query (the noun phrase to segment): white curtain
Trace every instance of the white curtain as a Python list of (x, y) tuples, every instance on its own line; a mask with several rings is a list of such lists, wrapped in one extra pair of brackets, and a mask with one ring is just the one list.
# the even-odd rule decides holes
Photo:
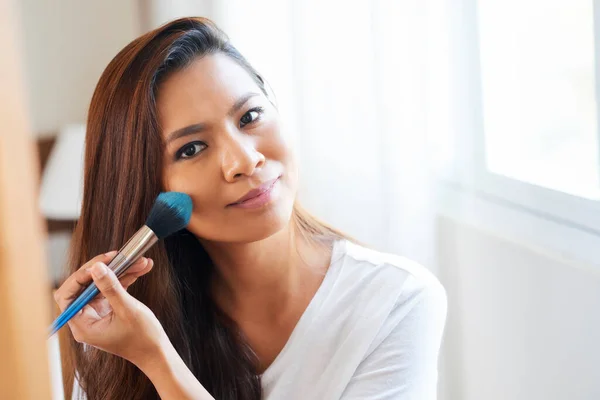
[(155, 0), (145, 14), (151, 27), (182, 15), (203, 15), (214, 19), (230, 37), (233, 43), (265, 77), (274, 90), (286, 126), (286, 134), (296, 150), (300, 165), (300, 199), (306, 207), (321, 218), (377, 249), (404, 255), (435, 269), (433, 196), (430, 175), (427, 138), (429, 130), (440, 125), (432, 122), (428, 96), (431, 91), (430, 65), (432, 45), (428, 39), (430, 30), (432, 2), (420, 0), (333, 0), (261, 0), (163, 1)]

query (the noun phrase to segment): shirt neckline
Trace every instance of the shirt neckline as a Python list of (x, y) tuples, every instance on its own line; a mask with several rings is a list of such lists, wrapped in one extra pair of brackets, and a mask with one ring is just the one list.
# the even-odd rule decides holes
[(291, 348), (298, 342), (298, 338), (301, 337), (310, 325), (316, 313), (327, 296), (328, 289), (334, 282), (342, 260), (343, 251), (346, 245), (346, 239), (340, 239), (333, 242), (330, 264), (324, 278), (316, 292), (301, 316), (284, 346), (274, 360), (260, 376), (263, 381), (270, 381), (275, 373), (283, 362), (287, 353), (289, 353)]

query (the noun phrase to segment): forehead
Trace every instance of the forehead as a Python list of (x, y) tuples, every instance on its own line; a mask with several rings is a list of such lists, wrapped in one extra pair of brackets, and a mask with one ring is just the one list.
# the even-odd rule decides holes
[(195, 115), (196, 120), (190, 123), (198, 123), (198, 117), (204, 120), (213, 115), (220, 115), (227, 112), (237, 99), (249, 92), (260, 92), (260, 90), (248, 71), (227, 55), (219, 53), (198, 58), (185, 68), (172, 74), (158, 87), (157, 106), (160, 121), (162, 126), (171, 125), (174, 119), (184, 119), (188, 115)]

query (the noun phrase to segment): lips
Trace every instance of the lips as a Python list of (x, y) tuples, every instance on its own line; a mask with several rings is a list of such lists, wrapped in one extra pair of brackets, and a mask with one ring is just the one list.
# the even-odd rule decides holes
[(238, 205), (253, 199), (268, 191), (272, 188), (279, 178), (279, 177), (265, 182), (256, 188), (251, 190), (242, 197), (235, 202), (229, 205)]

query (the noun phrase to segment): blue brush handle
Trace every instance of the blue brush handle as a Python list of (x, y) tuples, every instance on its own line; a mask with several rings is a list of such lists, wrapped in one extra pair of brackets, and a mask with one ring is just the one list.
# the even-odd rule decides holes
[[(154, 244), (158, 241), (158, 237), (148, 226), (143, 225), (117, 253), (107, 266), (119, 278), (125, 273), (130, 266), (134, 263)], [(49, 336), (51, 336), (61, 328), (100, 292), (93, 281), (54, 321), (49, 330)]]
[(99, 293), (99, 290), (95, 284), (96, 283), (91, 283), (77, 298), (77, 299), (66, 308), (55, 320), (51, 326), (49, 336), (51, 336), (55, 333), (62, 327), (74, 316)]

